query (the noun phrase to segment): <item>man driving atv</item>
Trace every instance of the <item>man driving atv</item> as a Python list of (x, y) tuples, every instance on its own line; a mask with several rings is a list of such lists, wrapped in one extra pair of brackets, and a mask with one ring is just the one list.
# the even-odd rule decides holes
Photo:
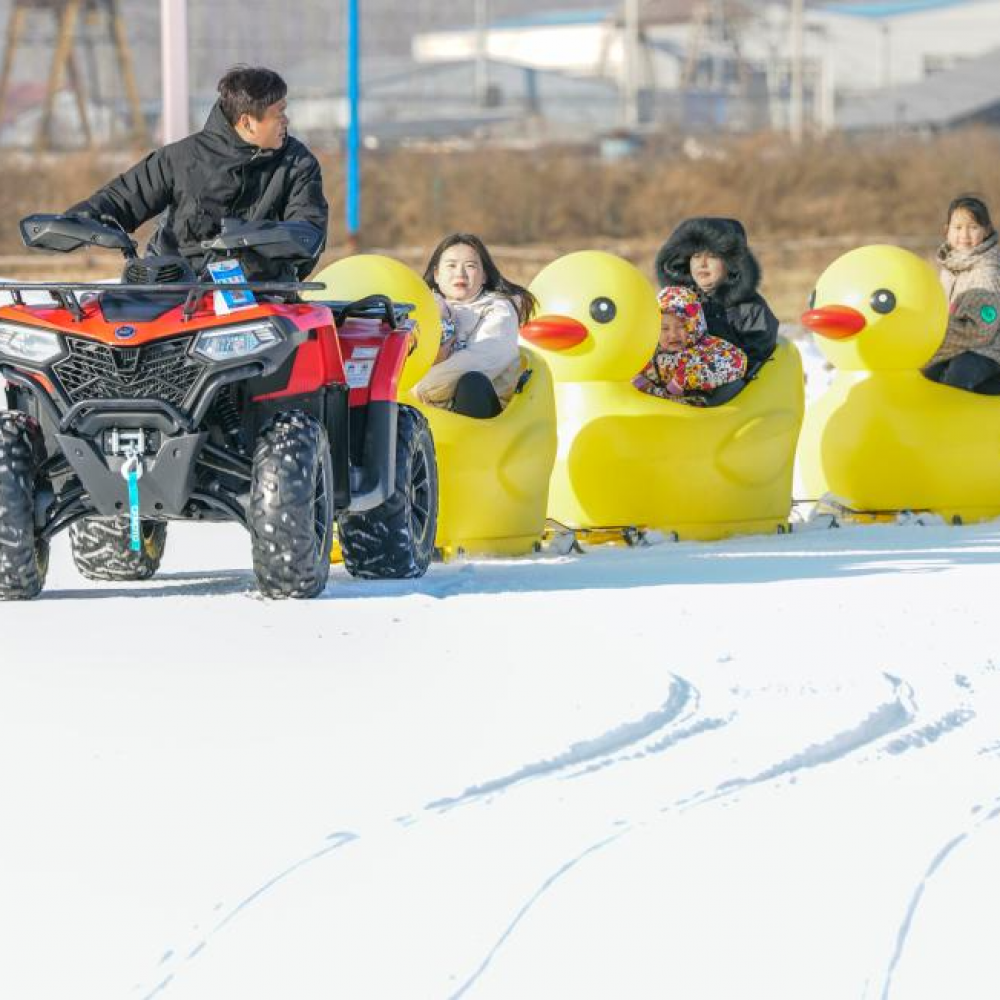
[(224, 219), (253, 222), (269, 220), (296, 223), (303, 228), (303, 243), (314, 249), (312, 260), (275, 269), (260, 258), (245, 255), (243, 261), (248, 280), (301, 280), (310, 273), (325, 245), (328, 215), (319, 163), (302, 142), (287, 134), (286, 83), (275, 71), (260, 67), (234, 66), (218, 83), (219, 97), (201, 131), (157, 150), (66, 212), (114, 222), (130, 233), (150, 219), (162, 213), (146, 253), (184, 256), (198, 274), (207, 262), (201, 242), (219, 235)]

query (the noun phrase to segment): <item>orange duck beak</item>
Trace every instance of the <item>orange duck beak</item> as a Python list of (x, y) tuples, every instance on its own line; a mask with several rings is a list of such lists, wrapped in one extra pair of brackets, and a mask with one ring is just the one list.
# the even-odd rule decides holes
[(574, 318), (560, 315), (544, 315), (530, 320), (520, 328), (521, 336), (534, 345), (546, 350), (562, 351), (576, 346), (584, 341), (588, 335), (587, 328)]
[(864, 315), (851, 307), (840, 305), (828, 305), (809, 310), (802, 315), (801, 320), (802, 324), (812, 331), (827, 338), (837, 340), (847, 339), (856, 335), (868, 325)]

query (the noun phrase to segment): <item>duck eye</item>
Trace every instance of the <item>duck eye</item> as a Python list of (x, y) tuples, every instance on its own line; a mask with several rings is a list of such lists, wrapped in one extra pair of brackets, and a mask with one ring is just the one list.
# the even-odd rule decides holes
[(815, 288), (811, 293), (808, 300), (808, 309), (812, 310), (811, 309), (815, 308), (816, 298), (816, 293)]
[(597, 323), (609, 323), (615, 318), (617, 310), (614, 302), (610, 299), (606, 297), (598, 297), (591, 301), (589, 309), (590, 315)]
[(889, 314), (896, 306), (896, 298), (894, 294), (887, 289), (880, 289), (874, 292), (870, 300), (870, 306), (876, 313), (883, 314)]

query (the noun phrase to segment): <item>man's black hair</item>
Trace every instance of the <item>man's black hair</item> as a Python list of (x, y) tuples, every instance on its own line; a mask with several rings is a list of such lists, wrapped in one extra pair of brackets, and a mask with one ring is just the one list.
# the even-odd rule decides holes
[(258, 120), (263, 119), (267, 108), (284, 98), (287, 93), (287, 85), (279, 74), (267, 68), (238, 65), (231, 68), (218, 82), (219, 105), (228, 122), (235, 127), (244, 113)]

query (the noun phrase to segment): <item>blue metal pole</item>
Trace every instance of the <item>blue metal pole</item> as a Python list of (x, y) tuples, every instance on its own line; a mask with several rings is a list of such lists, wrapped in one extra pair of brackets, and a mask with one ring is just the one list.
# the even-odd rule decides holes
[(360, 228), (360, 199), (361, 187), (360, 164), (360, 51), (359, 0), (347, 0), (347, 81), (348, 115), (346, 161), (346, 220), (348, 245), (354, 250), (358, 249)]

